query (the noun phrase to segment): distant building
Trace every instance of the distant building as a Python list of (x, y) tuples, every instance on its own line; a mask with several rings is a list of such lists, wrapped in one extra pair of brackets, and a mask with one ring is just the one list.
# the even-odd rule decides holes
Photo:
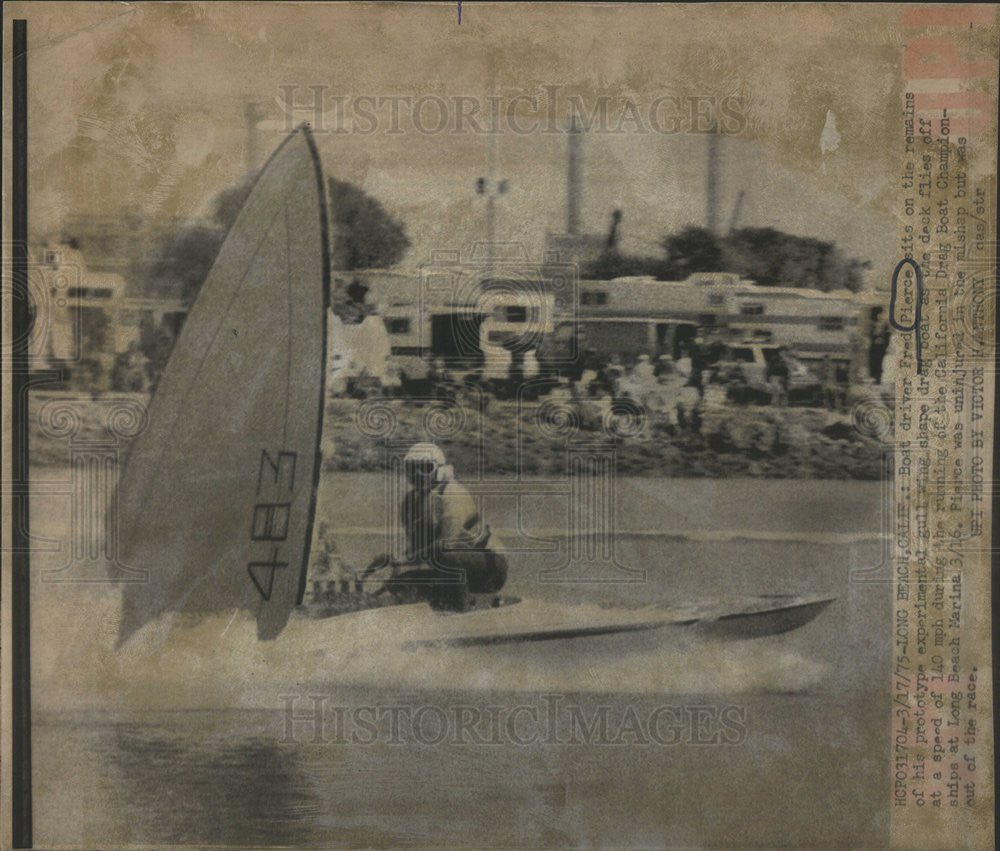
[(478, 356), (486, 346), (522, 341), (529, 344), (541, 337), (556, 344), (564, 358), (571, 351), (593, 350), (600, 355), (631, 360), (641, 354), (677, 356), (680, 346), (694, 342), (752, 342), (783, 345), (807, 363), (829, 355), (846, 366), (859, 364), (866, 355), (872, 312), (872, 297), (843, 292), (825, 293), (813, 290), (758, 286), (734, 273), (695, 273), (683, 281), (660, 281), (650, 277), (627, 277), (604, 281), (582, 280), (561, 294), (554, 291), (551, 278), (505, 275), (498, 268), (492, 278), (464, 280), (459, 270), (450, 278), (440, 268), (432, 275), (414, 275), (378, 269), (346, 274), (366, 286), (370, 304), (384, 319), (393, 356), (441, 356), (456, 359)]
[(803, 360), (819, 360), (826, 354), (845, 362), (857, 359), (859, 337), (863, 337), (870, 314), (869, 300), (847, 292), (825, 293), (813, 290), (758, 286), (731, 273), (697, 273), (680, 282), (659, 281), (650, 277), (619, 278), (608, 281), (580, 281), (579, 303), (574, 311), (564, 311), (556, 317), (557, 323), (579, 327), (581, 349), (591, 348), (607, 354), (663, 353), (676, 338), (678, 325), (686, 327), (685, 336), (697, 335), (702, 341), (753, 341), (785, 346)]
[(389, 339), (392, 356), (399, 358), (441, 357), (451, 361), (478, 361), (490, 346), (537, 346), (544, 335), (552, 332), (555, 298), (546, 289), (536, 270), (520, 270), (523, 274), (515, 274), (512, 268), (495, 270), (487, 276), (479, 266), (445, 266), (428, 268), (418, 275), (381, 270), (341, 273), (338, 277), (356, 280), (368, 288), (367, 299), (382, 317)]
[(91, 373), (96, 371), (109, 372), (117, 355), (139, 340), (141, 326), (144, 320), (158, 327), (162, 325), (175, 335), (182, 325), (189, 306), (178, 300), (129, 297), (125, 280), (120, 273), (90, 270), (81, 251), (67, 244), (36, 247), (32, 252), (34, 262), (31, 268), (30, 282), (35, 314), (34, 331), (30, 346), (32, 367), (36, 369), (59, 367), (72, 371), (83, 363)]

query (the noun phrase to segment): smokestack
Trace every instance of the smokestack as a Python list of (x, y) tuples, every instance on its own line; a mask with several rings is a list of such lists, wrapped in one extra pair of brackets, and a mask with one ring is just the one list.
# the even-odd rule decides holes
[(574, 235), (579, 233), (580, 229), (582, 194), (582, 138), (583, 130), (578, 116), (573, 115), (568, 133), (568, 163), (567, 186), (567, 233)]
[(733, 210), (728, 229), (728, 233), (732, 233), (736, 229), (740, 214), (743, 201), (746, 193), (745, 190), (740, 190)]
[(714, 123), (708, 137), (708, 149), (706, 187), (706, 228), (713, 233), (718, 233), (718, 173), (719, 155), (718, 151), (719, 137), (717, 131), (717, 127)]

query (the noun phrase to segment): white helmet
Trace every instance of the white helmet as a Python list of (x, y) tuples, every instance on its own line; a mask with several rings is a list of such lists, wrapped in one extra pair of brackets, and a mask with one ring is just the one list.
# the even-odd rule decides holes
[(423, 442), (411, 446), (404, 457), (404, 467), (408, 472), (412, 470), (420, 472), (433, 477), (446, 463), (445, 457), (441, 449), (434, 444)]

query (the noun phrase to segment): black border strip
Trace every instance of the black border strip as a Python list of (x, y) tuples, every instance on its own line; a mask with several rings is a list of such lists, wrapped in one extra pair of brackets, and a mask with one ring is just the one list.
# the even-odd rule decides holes
[(10, 460), (14, 490), (12, 501), (11, 665), (12, 801), (12, 843), (14, 848), (30, 848), (32, 844), (30, 650), (30, 558), (28, 532), (29, 524), (29, 473), (27, 433), (28, 409), (28, 344), (31, 327), (28, 282), (27, 165), (27, 21), (17, 18), (13, 23), (12, 97), (11, 261), (12, 281), (11, 342), (13, 448)]

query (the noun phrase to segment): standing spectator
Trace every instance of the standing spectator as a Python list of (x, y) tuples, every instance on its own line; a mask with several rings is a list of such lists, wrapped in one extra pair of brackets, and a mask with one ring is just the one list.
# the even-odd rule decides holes
[(649, 408), (652, 395), (657, 387), (657, 380), (648, 355), (640, 354), (635, 365), (620, 382), (617, 395), (627, 395), (644, 407)]
[(824, 399), (827, 408), (832, 411), (840, 410), (842, 393), (840, 384), (838, 380), (836, 363), (831, 359), (830, 354), (825, 354), (822, 359), (820, 371), (820, 377)]
[(388, 364), (383, 377), (383, 388), (385, 395), (394, 397), (402, 395), (402, 378), (401, 371), (398, 365), (392, 364)]
[(640, 354), (633, 371), (633, 377), (638, 381), (648, 384), (654, 383), (655, 377), (655, 372), (649, 356), (646, 354)]
[(599, 378), (598, 371), (591, 366), (587, 366), (581, 373), (579, 379), (575, 384), (576, 394), (579, 397), (588, 397), (595, 394)]
[(132, 341), (126, 351), (116, 357), (112, 376), (112, 388), (117, 391), (132, 392), (146, 392), (148, 388), (148, 380), (146, 372), (148, 360), (139, 348), (138, 341)]
[(492, 394), (498, 398), (505, 398), (512, 361), (512, 355), (509, 349), (501, 345), (483, 345), (484, 358), (483, 377), (486, 386)]
[(505, 346), (510, 352), (510, 358), (508, 370), (508, 393), (509, 397), (516, 397), (524, 381), (524, 352), (512, 346)]
[(523, 373), (525, 380), (529, 381), (537, 377), (540, 373), (540, 366), (534, 347), (525, 351), (523, 359)]
[(658, 378), (664, 375), (676, 375), (676, 367), (673, 358), (668, 354), (665, 353), (658, 356), (656, 362), (654, 369), (654, 374)]
[(705, 348), (697, 343), (694, 343), (691, 353), (691, 372), (690, 383), (701, 392), (703, 387), (703, 373), (706, 369), (708, 365)]
[(437, 356), (432, 362), (429, 376), (431, 380), (431, 392), (434, 397), (439, 398), (450, 398), (454, 395), (453, 378), (449, 369), (447, 363), (443, 357)]
[(766, 379), (771, 388), (772, 398), (771, 403), (783, 407), (788, 405), (788, 390), (790, 370), (786, 357), (785, 347), (781, 345), (767, 361)]
[(876, 384), (882, 384), (883, 366), (884, 359), (889, 346), (890, 336), (891, 331), (887, 322), (879, 318), (882, 312), (882, 307), (875, 307), (872, 312), (873, 331), (869, 348), (869, 366), (870, 376)]
[(524, 350), (521, 359), (521, 374), (523, 386), (521, 397), (527, 401), (533, 401), (537, 400), (541, 387), (540, 383), (535, 380), (540, 374), (540, 366), (533, 347)]
[(692, 360), (689, 346), (685, 344), (681, 346), (679, 356), (676, 362), (677, 372), (686, 383), (689, 381), (692, 373)]

